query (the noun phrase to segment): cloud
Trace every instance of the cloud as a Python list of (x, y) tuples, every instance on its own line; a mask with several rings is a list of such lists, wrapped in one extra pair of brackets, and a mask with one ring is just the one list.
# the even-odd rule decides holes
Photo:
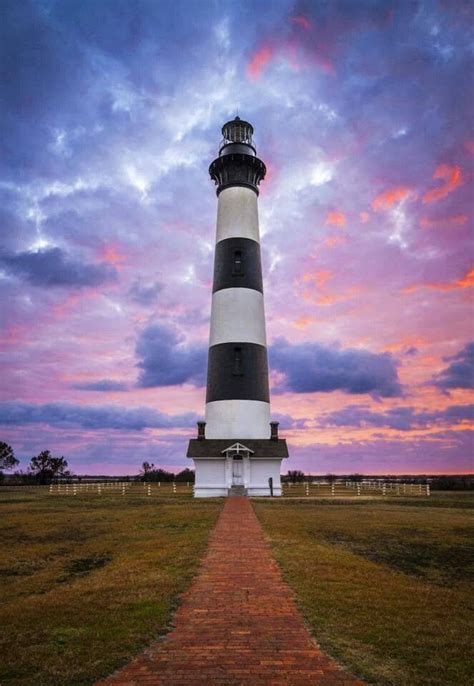
[(465, 273), (461, 278), (451, 282), (442, 282), (424, 283), (414, 284), (400, 290), (405, 293), (411, 293), (423, 288), (427, 288), (432, 290), (449, 291), (458, 289), (462, 289), (474, 287), (474, 267)]
[(372, 203), (372, 208), (377, 211), (389, 209), (397, 202), (404, 200), (411, 193), (411, 189), (408, 187), (402, 186), (400, 187), (396, 187), (386, 190), (375, 197)]
[(346, 223), (346, 216), (343, 212), (339, 211), (332, 211), (327, 214), (325, 221), (325, 224), (330, 225), (344, 227)]
[(72, 259), (62, 250), (56, 247), (35, 252), (24, 252), (5, 254), (0, 255), (0, 265), (9, 273), (15, 276), (23, 278), (33, 285), (48, 287), (92, 287), (117, 279), (117, 273), (114, 267), (104, 263), (94, 264), (82, 262)]
[(276, 391), (302, 393), (342, 391), (352, 394), (368, 394), (384, 397), (393, 397), (402, 395), (402, 388), (398, 378), (396, 362), (390, 353), (375, 354), (365, 350), (332, 348), (314, 342), (295, 344), (293, 345), (283, 338), (278, 338), (270, 348), (270, 366), (284, 375), (284, 380), (278, 384)]
[(296, 15), (291, 18), (291, 22), (305, 30), (310, 30), (312, 25), (311, 22), (306, 16), (302, 15)]
[(147, 428), (163, 429), (172, 428), (187, 428), (193, 425), (198, 418), (193, 412), (179, 415), (168, 415), (146, 407), (130, 408), (130, 409), (113, 406), (85, 406), (68, 403), (48, 403), (43, 405), (25, 402), (7, 401), (0, 404), (0, 423), (7, 425), (23, 425), (40, 423), (59, 428), (77, 427), (90, 430), (110, 429), (136, 431), (140, 431)]
[(373, 412), (365, 406), (351, 405), (319, 417), (319, 423), (320, 427), (337, 426), (343, 426), (361, 428), (371, 427), (378, 428), (387, 428), (402, 431), (408, 431), (441, 425), (450, 426), (461, 423), (474, 420), (474, 405), (453, 405), (443, 410), (429, 411), (420, 411), (412, 407), (398, 407), (392, 408), (383, 413)]
[(77, 383), (72, 385), (72, 388), (79, 390), (89, 391), (110, 392), (118, 392), (127, 391), (129, 387), (126, 383), (116, 381), (107, 379), (104, 379), (93, 382)]
[(269, 62), (274, 58), (275, 52), (274, 48), (269, 44), (264, 44), (253, 53), (247, 66), (247, 75), (252, 80), (259, 80), (262, 71)]
[(424, 204), (437, 201), (443, 199), (460, 185), (462, 181), (462, 175), (460, 167), (441, 164), (436, 169), (433, 175), (433, 179), (442, 179), (445, 183), (441, 186), (431, 190), (425, 193), (422, 200)]
[(153, 284), (147, 285), (142, 284), (140, 280), (136, 280), (129, 290), (129, 295), (133, 301), (140, 305), (147, 306), (152, 304), (157, 301), (158, 294), (162, 291), (163, 287), (161, 283), (155, 281)]
[(204, 385), (207, 365), (207, 346), (201, 344), (187, 345), (183, 342), (183, 338), (173, 329), (167, 326), (159, 324), (151, 324), (141, 332), (136, 347), (136, 354), (140, 361), (137, 366), (141, 369), (138, 380), (138, 387), (152, 387), (169, 386), (189, 383), (199, 386)]
[(447, 367), (437, 374), (434, 380), (434, 385), (445, 391), (452, 389), (470, 389), (474, 388), (474, 341), (471, 341), (462, 349), (456, 354), (452, 356), (444, 357), (443, 360), (450, 363)]
[(468, 218), (467, 214), (461, 214), (459, 215), (444, 217), (433, 219), (422, 217), (419, 223), (424, 228), (449, 228), (453, 227), (462, 226), (467, 222)]

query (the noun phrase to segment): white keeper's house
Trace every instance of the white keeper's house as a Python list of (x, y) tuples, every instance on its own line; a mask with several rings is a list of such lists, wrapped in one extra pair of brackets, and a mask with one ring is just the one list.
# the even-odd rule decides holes
[(282, 459), (289, 456), (286, 441), (278, 437), (278, 422), (271, 422), (263, 289), (258, 214), (258, 187), (266, 172), (265, 164), (257, 157), (252, 138), (253, 126), (237, 117), (222, 127), (223, 138), (218, 156), (209, 167), (210, 174), (217, 186), (218, 208), (210, 332), (205, 422), (198, 422), (198, 436), (189, 442), (187, 456), (195, 461), (195, 497), (225, 496), (235, 494), (270, 496), (281, 496), (280, 468)]

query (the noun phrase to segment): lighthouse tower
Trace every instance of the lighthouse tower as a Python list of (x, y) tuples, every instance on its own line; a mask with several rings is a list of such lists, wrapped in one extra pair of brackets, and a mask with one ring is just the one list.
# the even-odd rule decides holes
[(286, 441), (278, 438), (278, 422), (270, 422), (270, 402), (258, 212), (258, 187), (266, 172), (265, 164), (257, 157), (252, 138), (253, 126), (237, 117), (222, 127), (223, 138), (218, 157), (210, 164), (209, 172), (217, 187), (218, 206), (209, 349), (205, 422), (198, 422), (198, 437), (190, 441), (187, 456), (194, 459), (196, 475), (195, 492), (196, 497), (221, 496), (236, 493), (252, 495), (281, 495), (280, 468), (282, 458), (288, 457)]

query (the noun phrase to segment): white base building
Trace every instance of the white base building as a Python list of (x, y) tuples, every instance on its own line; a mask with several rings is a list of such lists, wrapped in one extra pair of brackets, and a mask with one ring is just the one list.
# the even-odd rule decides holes
[[(277, 438), (277, 425), (276, 421), (272, 426), (275, 438), (264, 440), (249, 439), (244, 442), (215, 439), (198, 438), (190, 441), (188, 452), (188, 456), (193, 458), (195, 466), (195, 484), (194, 493), (195, 497), (222, 497), (233, 493), (251, 496), (281, 496), (280, 470), (282, 458), (288, 457), (286, 441)], [(202, 428), (204, 423), (199, 423)]]

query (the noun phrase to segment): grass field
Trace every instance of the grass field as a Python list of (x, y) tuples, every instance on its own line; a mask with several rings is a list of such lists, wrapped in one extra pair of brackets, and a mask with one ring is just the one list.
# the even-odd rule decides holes
[(474, 521), (474, 493), (434, 493), (431, 497), (360, 499), (298, 499), (254, 502), (254, 506), (287, 580), (294, 590), (303, 613), (322, 647), (361, 677), (374, 684), (400, 686), (472, 686), (474, 679), (472, 656), (472, 608), (474, 564), (473, 545)]
[(48, 487), (0, 488), (0, 685), (5, 686), (68, 686), (89, 685), (127, 661), (161, 632), (166, 631), (179, 594), (188, 585), (206, 546), (207, 539), (222, 506), (222, 501), (192, 500), (190, 490), (182, 485), (174, 495), (171, 485), (160, 488), (153, 484), (150, 497), (142, 485), (127, 490), (123, 497), (120, 489), (95, 489), (75, 494), (49, 493)]
[[(192, 500), (192, 489), (183, 485), (135, 485), (98, 486), (52, 489), (45, 487), (0, 488), (0, 685), (5, 686), (89, 686), (143, 649), (155, 636), (166, 631), (180, 593), (188, 586), (206, 546), (207, 538), (223, 505), (223, 500)], [(252, 501), (288, 582), (295, 589), (301, 609), (319, 642), (330, 654), (370, 683), (387, 686), (473, 686), (474, 676), (469, 657), (472, 616), (471, 604), (473, 569), (474, 496), (468, 493), (436, 493), (429, 497), (383, 497), (379, 494), (357, 494), (342, 488), (333, 498), (330, 488), (311, 489), (308, 497), (304, 488), (295, 487), (287, 499)]]

